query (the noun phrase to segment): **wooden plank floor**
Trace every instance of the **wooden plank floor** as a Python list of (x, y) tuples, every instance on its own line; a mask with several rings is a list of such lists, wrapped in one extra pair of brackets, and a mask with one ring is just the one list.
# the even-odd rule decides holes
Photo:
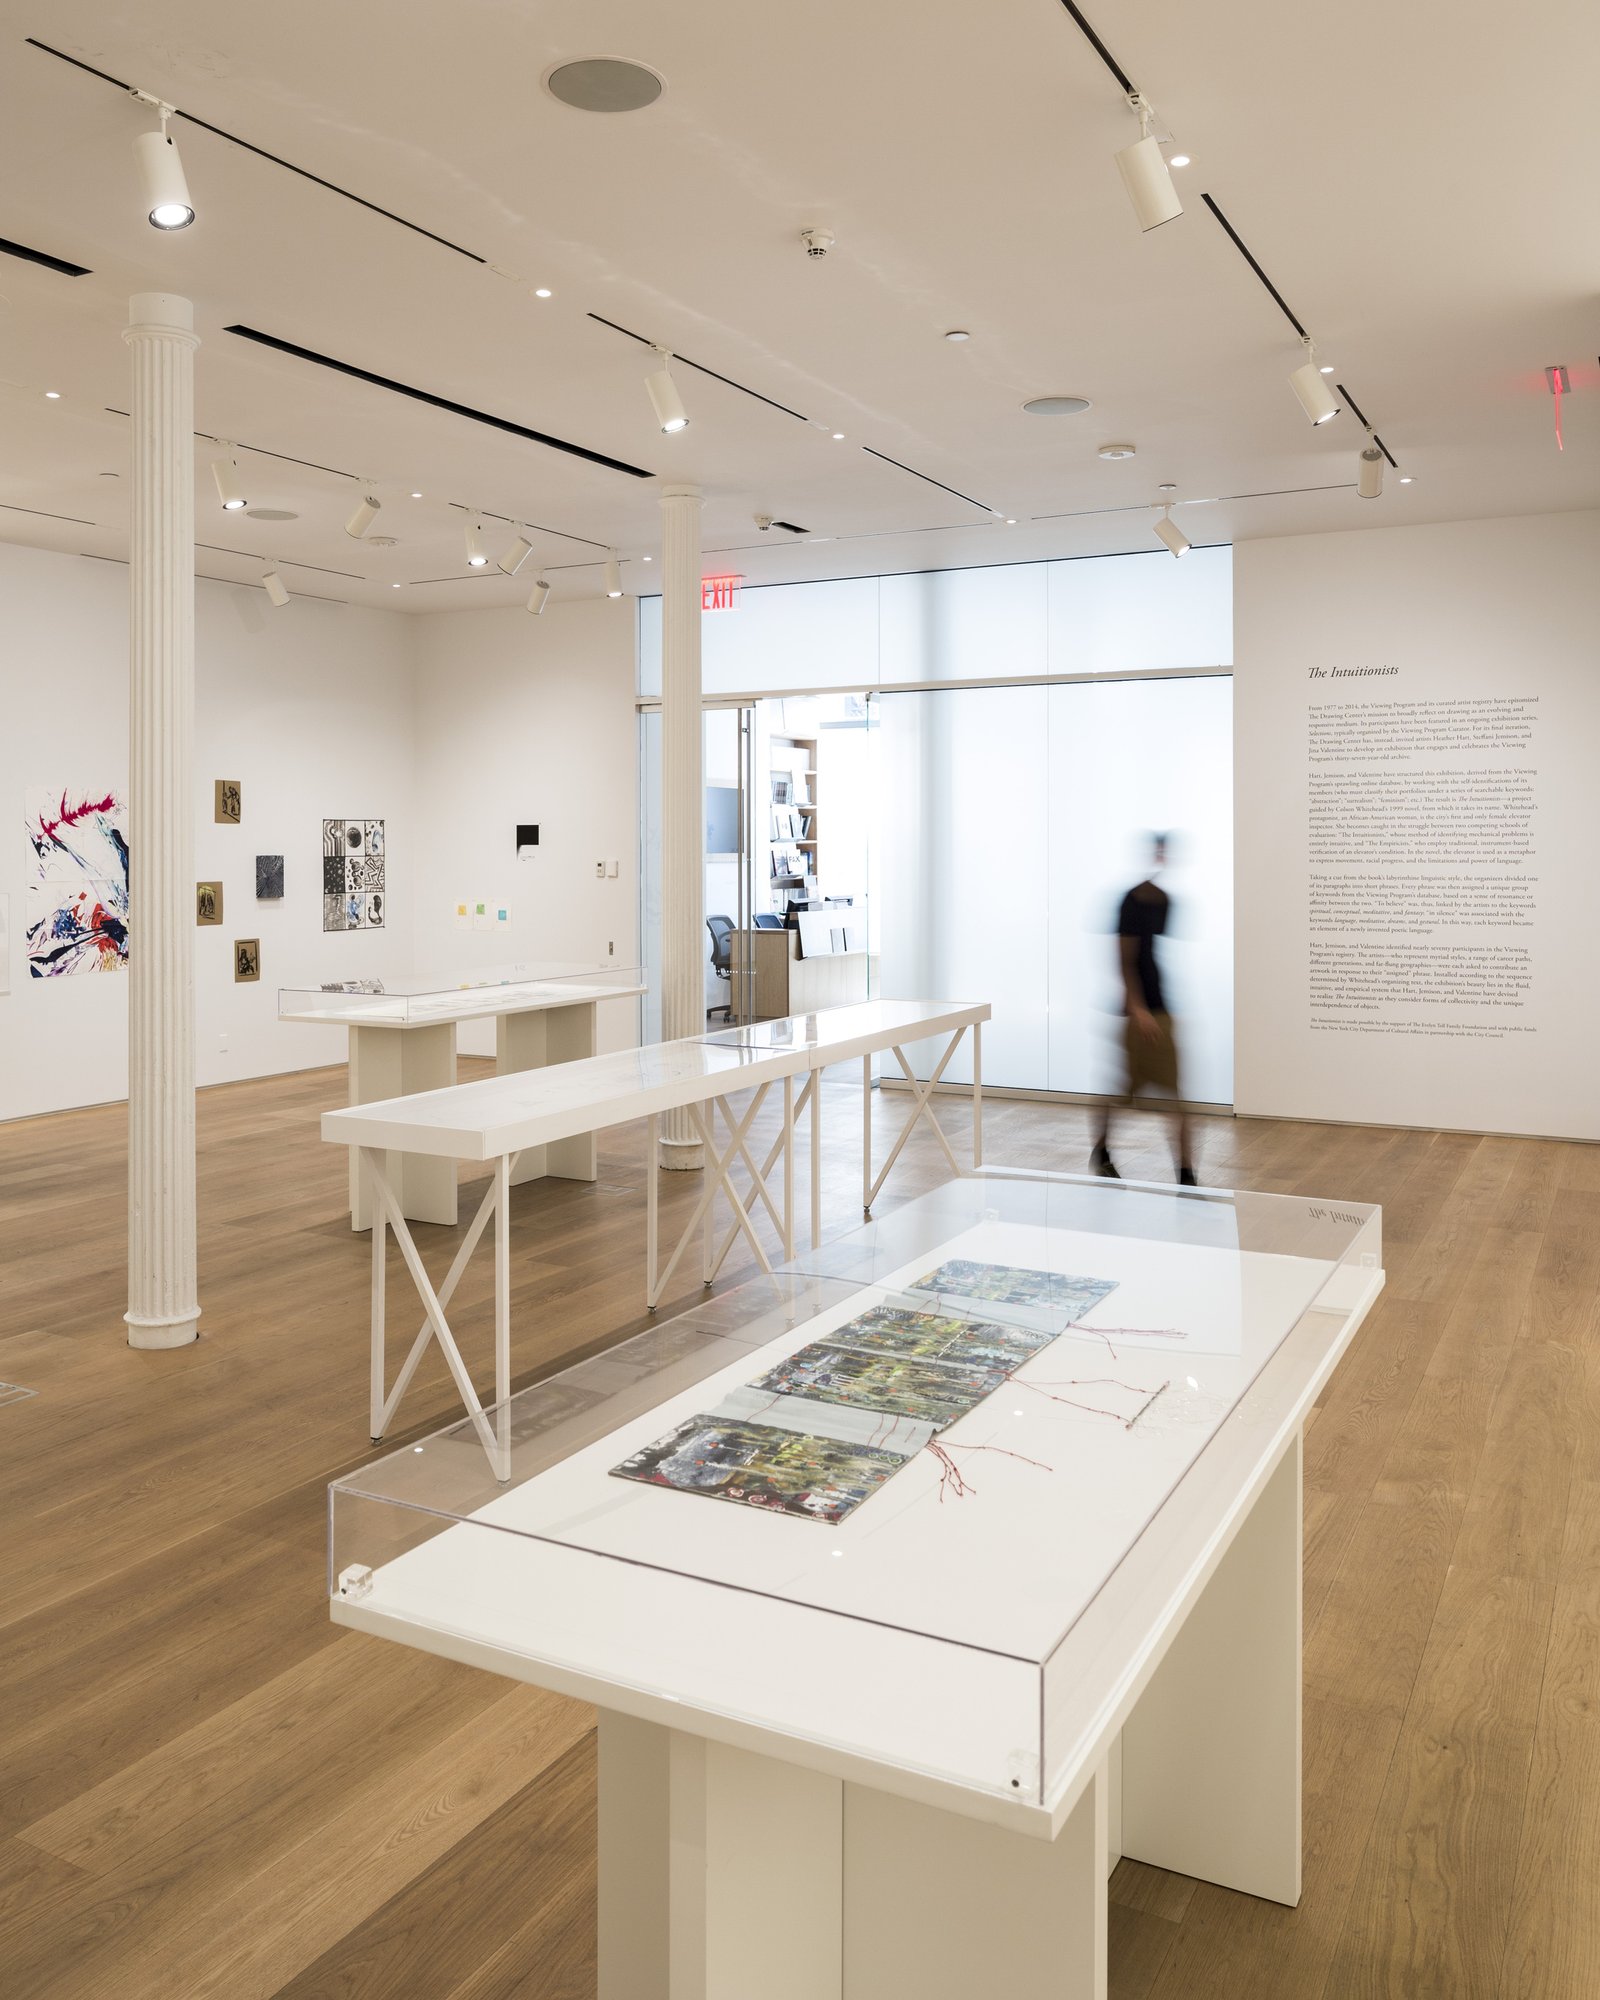
[[(594, 1989), (593, 1717), (581, 1706), (331, 1627), (324, 1602), (324, 1485), (365, 1456), (367, 1250), (343, 1213), (344, 1155), (317, 1143), (315, 1115), (342, 1096), (342, 1071), (212, 1089), (200, 1097), (203, 1340), (174, 1354), (135, 1354), (122, 1342), (125, 1112), (110, 1107), (0, 1127), (0, 1378), (39, 1392), (0, 1410), (0, 1986), (9, 2000), (588, 2000)], [(1209, 1119), (1200, 1126), (1205, 1181), (1384, 1203), (1389, 1288), (1330, 1389), (1307, 1437), (1305, 1898), (1293, 1912), (1127, 1862), (1113, 1880), (1113, 1993), (1121, 2000), (1595, 2000), (1600, 1967), (1600, 1149), (1457, 1135)], [(518, 1189), (513, 1250), (518, 1378), (642, 1324), (643, 1133), (606, 1140), (599, 1183)], [(1077, 1169), (1088, 1144), (1081, 1110), (993, 1101), (986, 1139), (995, 1162)], [(854, 1083), (838, 1081), (826, 1178), (830, 1231), (859, 1219)], [(463, 1346), (485, 1380), (491, 1331), (486, 1258), (458, 1295)], [(409, 1435), (454, 1414), (448, 1379), (431, 1359), (406, 1405)], [(942, 1178), (937, 1150), (918, 1139), (901, 1160), (883, 1207)], [(1116, 1149), (1130, 1172), (1170, 1175), (1158, 1129), (1128, 1124)], [(437, 1266), (457, 1232), (418, 1230)], [(666, 1220), (694, 1197), (673, 1186)]]

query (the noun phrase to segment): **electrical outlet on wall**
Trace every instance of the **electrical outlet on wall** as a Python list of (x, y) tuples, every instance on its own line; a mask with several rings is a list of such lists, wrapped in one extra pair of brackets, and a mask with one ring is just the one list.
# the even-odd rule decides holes
[(603, 879), (606, 872), (606, 865), (604, 860), (597, 860), (595, 864), (595, 873), (597, 879)]

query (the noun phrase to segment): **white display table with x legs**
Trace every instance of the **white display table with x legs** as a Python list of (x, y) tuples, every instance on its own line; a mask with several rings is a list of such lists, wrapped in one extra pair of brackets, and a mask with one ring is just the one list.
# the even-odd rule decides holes
[[(366, 1104), (323, 1115), (323, 1139), (352, 1148), (352, 1177), (372, 1200), (371, 1436), (381, 1440), (430, 1342), (437, 1340), (470, 1417), (494, 1463), (502, 1461), (444, 1312), (492, 1216), (495, 1220), (495, 1403), (505, 1404), (510, 1376), (509, 1191), (525, 1158), (637, 1119), (648, 1120), (646, 1250), (648, 1307), (653, 1311), (692, 1240), (702, 1236), (702, 1279), (709, 1286), (742, 1233), (765, 1272), (774, 1267), (755, 1224), (758, 1208), (766, 1210), (783, 1258), (794, 1252), (793, 1196), (794, 1078), (805, 1077), (799, 1101), (810, 1105), (812, 1246), (820, 1239), (820, 1075), (825, 1065), (945, 1034), (952, 1049), (969, 1030), (974, 1036), (974, 1166), (981, 1151), (981, 1064), (976, 1045), (989, 1005), (928, 1001), (875, 1001), (722, 1035), (649, 1046)], [(400, 1175), (415, 1176), (418, 1164), (447, 1165), (453, 1185), (457, 1160), (494, 1163), (490, 1186), (444, 1280), (435, 1288), (409, 1228)], [(701, 1198), (664, 1265), (659, 1256), (658, 1121), (663, 1111), (685, 1109), (706, 1152)], [(387, 1385), (386, 1325), (387, 1232), (393, 1230), (425, 1314), (392, 1388)], [(759, 1167), (750, 1150), (749, 1131), (776, 1083), (784, 1092), (779, 1135)], [(927, 1098), (915, 1103), (885, 1173), (919, 1118), (928, 1118), (956, 1172), (961, 1170)], [(864, 1179), (871, 1179), (870, 1088), (864, 1123)], [(721, 1196), (733, 1218), (718, 1239), (715, 1210)], [(754, 1095), (737, 1119), (727, 1099), (747, 1089)], [(742, 1165), (750, 1183), (742, 1194), (732, 1176)]]
[(1356, 1205), (990, 1172), (953, 1182), (878, 1222), (542, 1382), (487, 1416), (507, 1458), (497, 1479), (470, 1421), (349, 1475), (331, 1489), (330, 1592), (335, 1621), (600, 1705), (600, 2000), (839, 2000), (1104, 1999), (1107, 1875), (1119, 1853), (1289, 1904), (1300, 1881), (1300, 1439), (1306, 1416), (1382, 1285), (1379, 1211)]
[[(497, 1072), (502, 1075), (592, 1056), (598, 1048), (597, 1008), (604, 1001), (635, 999), (644, 991), (633, 968), (543, 962), (483, 969), (449, 980), (434, 977), (280, 989), (279, 1019), (348, 1029), (348, 1103), (358, 1105), (453, 1086), (457, 1075), (457, 1028), (466, 1022), (495, 1021)], [(390, 1180), (407, 1219), (454, 1225), (458, 1218), (456, 1169), (451, 1161), (419, 1155), (391, 1159)], [(525, 1150), (512, 1179), (515, 1184), (548, 1175), (591, 1180), (597, 1175), (593, 1134), (574, 1133), (546, 1147)], [(373, 1226), (370, 1190), (353, 1155), (350, 1170), (351, 1228), (361, 1232)]]

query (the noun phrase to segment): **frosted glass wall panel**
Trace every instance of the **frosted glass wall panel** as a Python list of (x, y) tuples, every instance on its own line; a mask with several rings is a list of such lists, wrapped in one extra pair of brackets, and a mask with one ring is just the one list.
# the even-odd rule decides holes
[[(990, 1001), (995, 1013), (983, 1036), (984, 1077), (990, 1083), (1041, 1089), (1048, 1082), (1048, 990), (1047, 873), (1049, 784), (1048, 689), (1008, 687), (877, 696), (878, 856), (874, 905), (880, 957), (879, 989), (885, 996)], [(970, 1044), (965, 1042), (944, 1080), (970, 1081)], [(911, 1058), (921, 1075), (935, 1054), (924, 1044)]]
[(1049, 689), (1049, 1088), (1079, 1093), (1118, 1089), (1122, 1018), (1115, 921), (1123, 894), (1150, 871), (1150, 832), (1170, 833), (1169, 867), (1157, 878), (1172, 898), (1170, 933), (1158, 945), (1164, 992), (1176, 1026), (1182, 1064), (1181, 1087), (1191, 1101), (1232, 1102), (1232, 680), (1227, 676), (1065, 684)]
[(662, 719), (658, 710), (640, 713), (640, 944), (641, 978), (647, 989), (641, 1004), (641, 1042), (646, 1045), (661, 1041), (661, 996), (660, 992), (662, 897), (661, 853), (662, 849)]
[[(702, 687), (707, 696), (817, 687), (873, 687), (878, 681), (878, 578), (744, 589), (734, 610), (707, 614), (702, 619)], [(661, 599), (640, 599), (640, 693), (659, 697), (661, 686)]]
[(1162, 549), (1151, 554), (1052, 562), (1047, 565), (1049, 612), (1049, 674), (1145, 672), (1167, 668), (1230, 665), (1232, 660), (1232, 548), (1194, 549), (1179, 562)]
[(1015, 679), (1044, 676), (1048, 670), (1048, 564), (1032, 564), (883, 577), (881, 581), (878, 685), (947, 680)]

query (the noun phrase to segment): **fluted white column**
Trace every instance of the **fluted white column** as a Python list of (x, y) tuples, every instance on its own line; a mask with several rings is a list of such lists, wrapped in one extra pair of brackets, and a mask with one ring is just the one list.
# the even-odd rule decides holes
[(129, 901), (129, 1343), (140, 1348), (176, 1347), (197, 1338), (193, 957), (193, 735), (194, 689), (193, 307), (185, 298), (149, 292), (132, 297), (125, 337), (132, 351), (131, 430)]
[[(661, 984), (663, 1037), (670, 1040), (705, 1032), (704, 815), (701, 656), (701, 505), (699, 487), (673, 484), (662, 491), (662, 953)], [(685, 1111), (668, 1112), (662, 1119), (661, 1165), (676, 1168), (700, 1168), (703, 1153)]]

